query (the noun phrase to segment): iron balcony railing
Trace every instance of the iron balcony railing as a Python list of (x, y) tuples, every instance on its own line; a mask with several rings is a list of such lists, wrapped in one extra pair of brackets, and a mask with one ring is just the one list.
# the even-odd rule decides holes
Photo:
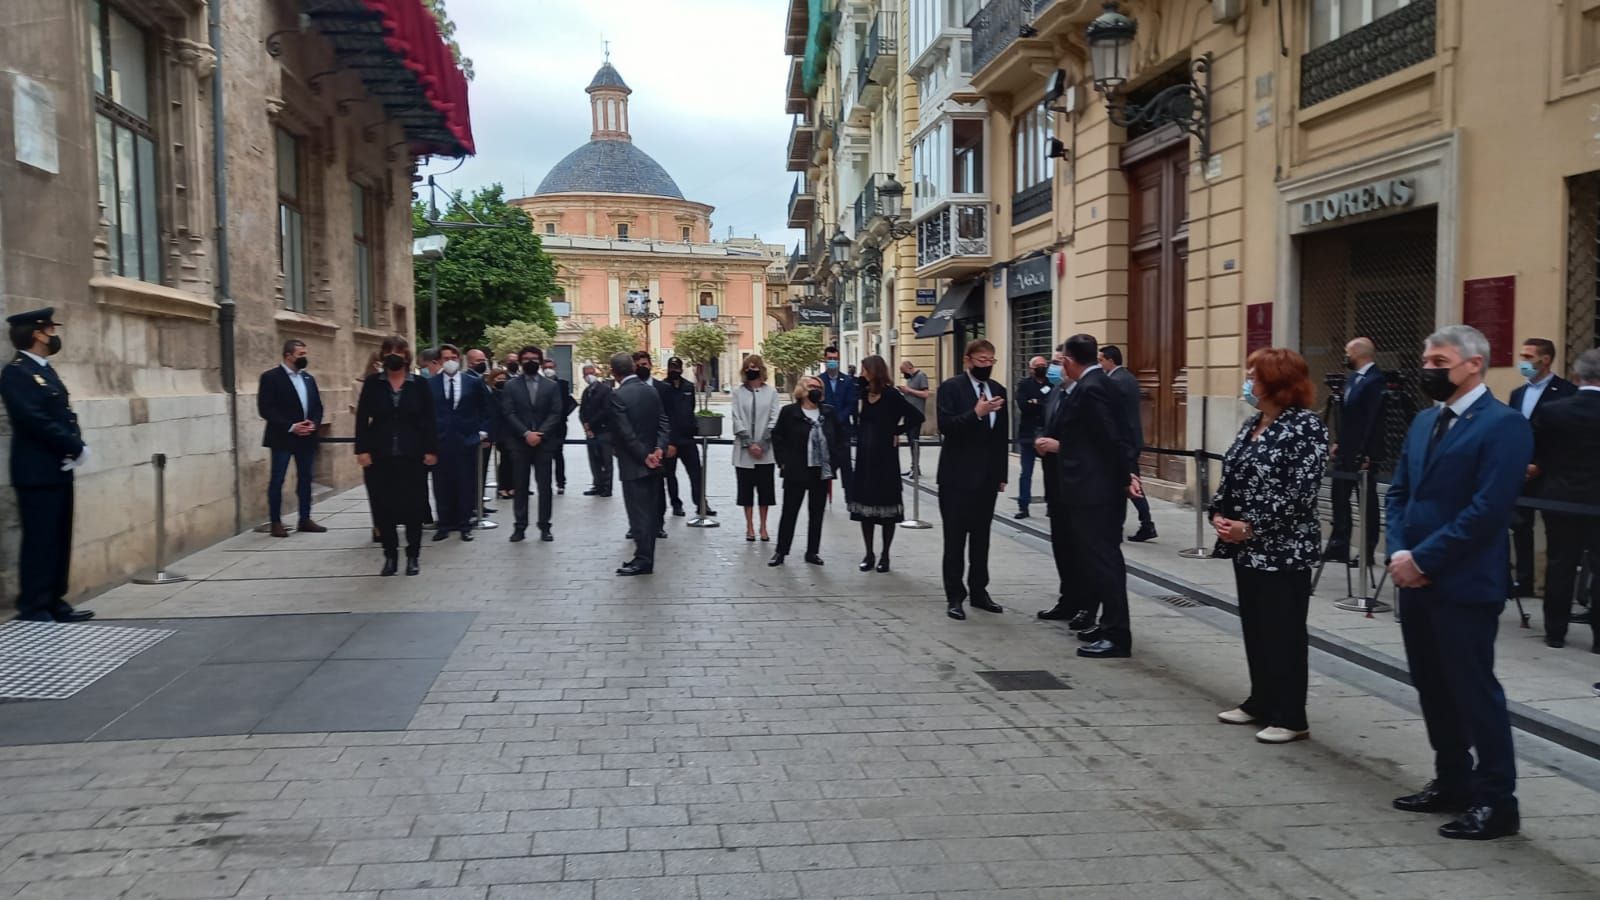
[(875, 216), (881, 213), (881, 186), (887, 183), (892, 177), (889, 173), (874, 173), (869, 178), (855, 202), (854, 209), (856, 234), (862, 234), (868, 230), (868, 222)]
[(989, 201), (980, 199), (972, 201), (950, 201), (932, 215), (918, 222), (916, 228), (918, 268), (962, 257), (986, 259), (990, 256)]
[(978, 72), (995, 59), (1018, 38), (1032, 36), (1032, 22), (1055, 0), (990, 0), (967, 24), (972, 33), (972, 72)]
[(1014, 194), (1012, 202), (1012, 224), (1019, 224), (1049, 213), (1053, 207), (1053, 182), (1048, 179)]
[(894, 63), (897, 53), (898, 21), (896, 12), (885, 11), (877, 14), (870, 26), (858, 57), (857, 72), (857, 85), (858, 97), (864, 98), (872, 87), (881, 91), (894, 73)]
[(804, 175), (796, 177), (788, 203), (789, 228), (803, 228), (808, 227), (815, 213), (816, 206), (815, 197)]
[(1436, 0), (1414, 0), (1406, 5), (1305, 54), (1301, 61), (1300, 106), (1306, 108), (1427, 60), (1435, 56)]

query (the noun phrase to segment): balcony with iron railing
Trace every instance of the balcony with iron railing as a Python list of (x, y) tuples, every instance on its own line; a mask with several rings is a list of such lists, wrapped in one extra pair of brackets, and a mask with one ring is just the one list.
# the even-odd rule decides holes
[(991, 261), (990, 222), (990, 200), (981, 194), (946, 198), (934, 206), (931, 213), (919, 217), (915, 225), (917, 246), (917, 274), (919, 278), (955, 276), (982, 268)]
[(1300, 107), (1306, 108), (1428, 60), (1435, 56), (1436, 0), (1414, 0), (1407, 4), (1308, 52), (1301, 58)]
[(805, 171), (810, 165), (816, 142), (817, 128), (808, 113), (794, 115), (788, 141), (787, 167), (789, 171)]
[(788, 205), (788, 227), (804, 229), (810, 226), (816, 212), (816, 198), (812, 188), (803, 174), (795, 179)]
[(874, 109), (882, 100), (886, 88), (892, 85), (897, 73), (898, 57), (898, 18), (897, 13), (886, 11), (877, 14), (873, 19), (859, 55), (856, 73), (858, 94), (861, 104)]
[(972, 32), (972, 84), (981, 94), (1015, 89), (1022, 78), (1035, 78), (1031, 68), (1036, 62), (1054, 64), (1055, 51), (1050, 41), (1042, 40), (1034, 22), (1056, 0), (991, 0), (967, 23)]
[(806, 242), (802, 240), (793, 247), (788, 256), (785, 271), (786, 280), (792, 284), (811, 277), (812, 270), (810, 254), (806, 246)]
[(862, 190), (855, 200), (853, 208), (854, 213), (855, 235), (859, 236), (868, 234), (871, 230), (869, 221), (881, 212), (882, 206), (881, 188), (893, 177), (888, 173), (874, 173), (868, 177)]

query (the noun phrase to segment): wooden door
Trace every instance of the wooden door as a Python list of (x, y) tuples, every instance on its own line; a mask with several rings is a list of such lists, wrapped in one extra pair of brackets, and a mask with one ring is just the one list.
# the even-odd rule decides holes
[[(1188, 141), (1164, 132), (1155, 132), (1127, 145), (1122, 155), (1129, 191), (1129, 251), (1128, 346), (1124, 347), (1125, 363), (1138, 379), (1141, 389), (1141, 419), (1145, 446), (1172, 449), (1186, 449), (1186, 397), (1185, 286), (1188, 231), (1187, 198)], [(1142, 474), (1180, 483), (1185, 479), (1185, 461), (1178, 457), (1145, 453), (1141, 460)]]

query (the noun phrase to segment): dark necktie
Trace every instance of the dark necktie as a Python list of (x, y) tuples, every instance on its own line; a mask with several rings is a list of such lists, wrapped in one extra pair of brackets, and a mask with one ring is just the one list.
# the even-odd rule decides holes
[(1448, 431), (1451, 423), (1456, 417), (1456, 413), (1450, 407), (1444, 407), (1438, 416), (1428, 446), (1428, 455), (1430, 459), (1436, 447)]
[(446, 380), (447, 390), (447, 401), (453, 410), (455, 406), (455, 378), (452, 376)]

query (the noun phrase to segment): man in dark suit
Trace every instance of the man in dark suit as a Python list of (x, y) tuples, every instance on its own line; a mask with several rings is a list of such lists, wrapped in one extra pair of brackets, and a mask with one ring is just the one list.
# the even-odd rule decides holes
[(441, 346), (441, 372), (427, 383), (432, 394), (440, 445), (437, 462), (432, 473), (435, 498), (437, 529), (432, 540), (443, 541), (451, 531), (457, 531), (464, 542), (473, 540), (471, 523), (482, 491), (477, 480), (478, 452), (490, 435), (492, 399), (487, 385), (474, 374), (462, 370), (459, 350), (452, 345)]
[[(1543, 338), (1528, 338), (1521, 347), (1518, 369), (1527, 382), (1511, 391), (1509, 406), (1531, 422), (1544, 404), (1576, 394), (1577, 387), (1552, 372), (1556, 352), (1553, 342)], [(1534, 510), (1521, 508), (1514, 511), (1511, 530), (1515, 576), (1512, 588), (1518, 598), (1535, 596)], [(1524, 487), (1524, 496), (1539, 497), (1542, 491), (1537, 473), (1530, 467)]]
[(542, 542), (554, 541), (551, 524), (553, 506), (551, 442), (561, 426), (564, 407), (559, 385), (542, 376), (543, 350), (530, 344), (519, 351), (520, 374), (508, 380), (500, 396), (503, 421), (509, 431), (509, 440), (513, 449), (514, 511), (515, 520), (510, 542), (524, 541), (529, 521), (529, 497), (530, 479), (538, 485), (538, 524)]
[[(1130, 473), (1138, 471), (1138, 456), (1143, 445), (1141, 389), (1137, 377), (1124, 367), (1122, 351), (1117, 346), (1108, 344), (1100, 347), (1099, 366), (1110, 378), (1120, 403), (1120, 417), (1128, 428), (1133, 457), (1130, 467)], [(1130, 498), (1140, 522), (1138, 530), (1127, 538), (1132, 542), (1148, 542), (1158, 537), (1147, 498), (1141, 494)]]
[(1387, 497), (1388, 572), (1399, 590), (1398, 609), (1407, 658), (1435, 756), (1436, 777), (1421, 792), (1394, 800), (1394, 806), (1405, 811), (1462, 813), (1460, 818), (1439, 828), (1446, 838), (1487, 840), (1519, 831), (1513, 747), (1505, 695), (1493, 672), (1495, 638), (1509, 588), (1505, 534), (1533, 452), (1532, 429), (1518, 412), (1497, 401), (1482, 382), (1491, 347), (1482, 333), (1468, 326), (1453, 324), (1428, 337), (1423, 354), (1420, 386), (1424, 394), (1441, 405), (1421, 412), (1409, 428)]
[[(669, 405), (661, 378), (652, 378), (653, 356), (649, 351), (639, 350), (632, 353), (634, 373), (641, 383), (657, 392), (662, 404), (663, 413)], [(653, 483), (660, 492), (660, 498), (655, 507), (658, 511), (657, 530), (657, 540), (667, 539), (668, 535), (664, 527), (667, 504), (666, 484), (664, 479), (656, 479)], [(625, 539), (630, 540), (634, 539), (634, 533), (630, 530)]]
[(291, 459), (296, 468), (299, 521), (297, 531), (322, 534), (328, 530), (311, 519), (313, 473), (319, 442), (318, 431), (325, 413), (315, 378), (306, 370), (309, 363), (306, 346), (302, 341), (291, 339), (284, 343), (281, 365), (261, 373), (258, 388), (258, 413), (265, 423), (262, 446), (270, 450), (270, 470), (268, 498), (272, 537), (287, 538), (290, 533), (282, 521), (282, 491)]
[(1016, 410), (1017, 429), (1015, 441), (1021, 462), (1017, 498), (1019, 509), (1013, 518), (1024, 519), (1029, 518), (1029, 506), (1031, 502), (1033, 472), (1037, 458), (1033, 445), (1034, 440), (1042, 433), (1044, 412), (1053, 389), (1047, 381), (1048, 363), (1041, 355), (1029, 360), (1027, 376), (1020, 380), (1014, 393), (1013, 400)]
[(583, 374), (586, 385), (579, 403), (579, 418), (586, 437), (586, 446), (592, 477), (592, 487), (584, 492), (585, 496), (611, 497), (613, 490), (613, 458), (608, 427), (610, 396), (613, 390), (610, 381), (599, 376), (598, 369), (592, 365), (584, 365)]
[(611, 434), (627, 512), (636, 549), (634, 557), (616, 570), (617, 575), (634, 576), (652, 574), (658, 524), (661, 520), (662, 489), (659, 483), (666, 451), (670, 443), (668, 419), (662, 407), (660, 391), (640, 379), (631, 354), (619, 353), (611, 357), (610, 365), (617, 386), (609, 398), (608, 430)]
[[(684, 471), (690, 484), (690, 503), (694, 505), (697, 512), (703, 498), (704, 484), (702, 467), (696, 444), (698, 428), (695, 413), (695, 386), (693, 381), (683, 376), (684, 362), (676, 356), (668, 360), (668, 376), (658, 383), (669, 422), (671, 443), (666, 460), (664, 478), (674, 516), (683, 517), (686, 513), (680, 494), (676, 476), (680, 465)], [(714, 510), (707, 508), (708, 515), (715, 515)]]
[(841, 370), (838, 346), (827, 346), (824, 351), (824, 372), (821, 379), (824, 387), (824, 402), (833, 407), (846, 443), (845, 464), (836, 475), (843, 488), (846, 501), (848, 501), (853, 480), (853, 444), (857, 419), (859, 414), (856, 376)]
[(564, 449), (567, 434), (568, 420), (578, 404), (573, 396), (571, 382), (559, 377), (555, 360), (545, 359), (542, 364), (544, 377), (559, 386), (562, 405), (561, 421), (556, 433), (552, 435), (550, 447), (553, 461), (553, 468), (557, 495), (564, 495), (566, 484), (566, 473)]
[[(1540, 485), (1540, 497), (1552, 501), (1600, 507), (1600, 349), (1590, 349), (1579, 356), (1573, 367), (1580, 384), (1575, 395), (1540, 405), (1532, 422), (1535, 440), (1534, 475)], [(1591, 566), (1600, 565), (1600, 518), (1555, 511), (1544, 511), (1548, 545), (1544, 617), (1547, 646), (1564, 647), (1575, 592), (1577, 567), (1587, 552)], [(1589, 622), (1594, 635), (1591, 649), (1600, 654), (1600, 631), (1595, 628), (1591, 595)]]
[(965, 620), (964, 601), (977, 609), (998, 614), (1004, 610), (988, 596), (988, 555), (993, 514), (998, 494), (1004, 491), (1008, 475), (1008, 453), (1009, 433), (1005, 389), (991, 378), (996, 352), (990, 341), (979, 339), (967, 344), (964, 353), (965, 372), (941, 383), (936, 394), (936, 410), (943, 443), (937, 469), (939, 507), (944, 528), (942, 574), (949, 618)]
[(0, 370), (0, 395), (9, 416), (12, 432), (10, 475), (16, 495), (22, 535), (18, 571), (18, 620), (43, 622), (80, 622), (93, 618), (93, 611), (73, 609), (65, 600), (69, 585), (73, 522), (74, 470), (82, 466), (89, 457), (67, 390), (48, 359), (62, 348), (52, 307), (8, 316), (10, 338), (18, 353), (12, 362)]
[[(1384, 407), (1387, 384), (1386, 374), (1375, 364), (1376, 344), (1367, 337), (1356, 337), (1345, 346), (1344, 365), (1348, 371), (1339, 412), (1337, 440), (1330, 449), (1336, 472), (1355, 476), (1364, 469), (1368, 473), (1366, 504), (1373, 521), (1367, 524), (1366, 559), (1375, 560), (1379, 531), (1377, 524), (1379, 513), (1376, 464), (1385, 459), (1385, 424)], [(1334, 479), (1331, 489), (1332, 525), (1330, 538), (1324, 556), (1331, 561), (1360, 564), (1351, 547), (1353, 523), (1351, 500), (1360, 485), (1354, 480)]]
[(1045, 620), (1070, 620), (1083, 611), (1092, 624), (1096, 605), (1104, 605), (1100, 623), (1078, 635), (1086, 643), (1077, 654), (1089, 658), (1124, 658), (1131, 655), (1131, 633), (1124, 562), (1120, 546), (1128, 496), (1141, 493), (1133, 468), (1137, 458), (1129, 425), (1123, 419), (1125, 404), (1108, 376), (1098, 364), (1098, 349), (1094, 337), (1079, 333), (1062, 344), (1064, 373), (1077, 382), (1053, 417), (1050, 433), (1038, 439), (1037, 448), (1042, 455), (1057, 454), (1053, 522), (1066, 528), (1064, 547), (1070, 555), (1069, 568), (1078, 587), (1077, 595), (1038, 615)]

